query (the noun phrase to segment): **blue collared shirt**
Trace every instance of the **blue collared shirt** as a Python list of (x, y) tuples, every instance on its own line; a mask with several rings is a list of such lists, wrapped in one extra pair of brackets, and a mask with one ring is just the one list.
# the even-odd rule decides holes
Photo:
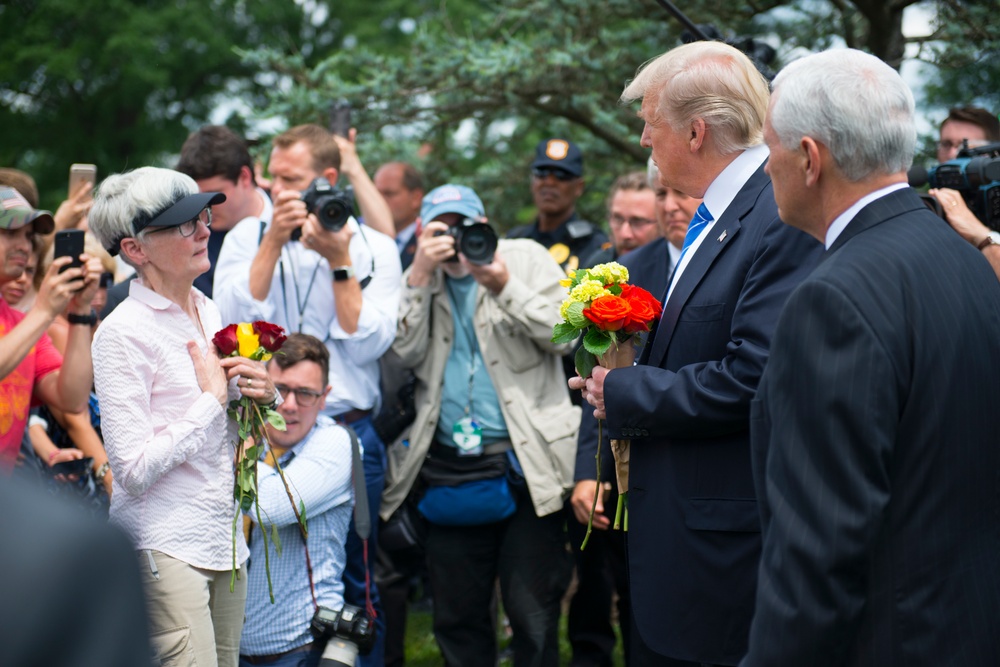
[[(286, 652), (312, 642), (309, 626), (314, 610), (307, 572), (304, 545), (285, 488), (275, 469), (264, 464), (258, 464), (258, 480), (261, 518), (267, 531), (272, 523), (277, 526), (282, 552), (280, 556), (269, 538), (268, 545), (275, 604), (270, 604), (261, 532), (254, 509), (248, 513), (254, 523), (251, 535), (246, 614), (239, 651), (246, 655), (266, 655)], [(297, 506), (300, 500), (305, 504), (308, 528), (308, 544), (317, 599), (320, 605), (335, 610), (344, 606), (342, 576), (346, 560), (345, 546), (353, 504), (351, 446), (348, 432), (321, 414), (316, 424), (304, 440), (293, 447), (279, 460)]]

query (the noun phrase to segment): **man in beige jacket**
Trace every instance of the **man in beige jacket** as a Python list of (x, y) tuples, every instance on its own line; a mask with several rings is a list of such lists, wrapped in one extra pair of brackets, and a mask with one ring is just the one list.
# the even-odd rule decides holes
[(558, 607), (569, 581), (571, 567), (560, 509), (572, 485), (579, 408), (571, 406), (559, 358), (568, 348), (550, 343), (553, 324), (559, 320), (559, 306), (565, 294), (559, 283), (564, 274), (543, 247), (531, 240), (500, 240), (486, 227), (482, 202), (470, 188), (447, 184), (427, 193), (422, 208), (423, 227), (412, 266), (404, 275), (395, 350), (416, 375), (416, 415), (408, 446), (393, 449), (382, 507), (382, 518), (388, 518), (416, 484), (423, 491), (418, 508), (429, 524), (426, 546), (434, 601), (434, 632), (447, 666), (496, 664), (495, 622), (490, 615), (493, 582), (499, 577), (504, 607), (511, 621), (515, 664), (558, 665)]

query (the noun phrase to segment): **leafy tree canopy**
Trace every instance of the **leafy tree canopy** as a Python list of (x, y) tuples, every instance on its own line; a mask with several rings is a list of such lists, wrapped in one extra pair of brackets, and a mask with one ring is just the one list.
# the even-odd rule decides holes
[[(404, 38), (405, 47), (394, 54), (365, 46), (334, 52), (311, 68), (301, 57), (268, 47), (246, 54), (250, 66), (284, 76), (293, 85), (272, 91), (266, 115), (279, 115), (293, 122), (324, 122), (331, 100), (348, 99), (357, 110), (354, 119), (361, 132), (361, 153), (370, 171), (385, 160), (407, 159), (423, 168), (431, 185), (451, 180), (473, 186), (483, 198), (489, 215), (502, 229), (530, 220), (533, 214), (527, 176), (534, 145), (546, 136), (561, 135), (576, 141), (584, 150), (588, 190), (579, 207), (590, 220), (604, 221), (603, 196), (617, 174), (644, 167), (647, 151), (639, 146), (640, 124), (633, 109), (617, 103), (623, 85), (643, 62), (680, 43), (682, 27), (653, 0), (507, 0), (502, 3), (446, 0), (422, 6), (415, 18), (416, 30)], [(803, 52), (844, 45), (865, 49), (898, 67), (908, 42), (902, 33), (903, 11), (917, 0), (763, 0), (735, 3), (724, 0), (692, 0), (681, 7), (694, 23), (715, 25), (726, 38), (757, 36), (778, 49), (774, 69)], [(999, 73), (984, 60), (996, 52), (999, 19), (985, 7), (953, 0), (930, 3), (938, 10), (937, 26), (928, 26), (929, 38), (920, 40), (920, 57), (943, 68), (937, 89), (932, 86), (929, 101), (940, 106), (976, 100), (996, 107)]]

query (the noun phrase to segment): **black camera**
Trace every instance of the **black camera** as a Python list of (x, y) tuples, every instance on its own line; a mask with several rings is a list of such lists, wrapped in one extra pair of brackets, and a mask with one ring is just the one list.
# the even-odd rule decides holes
[(938, 165), (927, 170), (927, 181), (932, 188), (950, 188), (961, 192), (970, 208), (979, 219), (992, 229), (1000, 229), (1000, 142), (970, 149), (965, 141), (956, 159)]
[[(320, 177), (315, 179), (305, 191), (301, 193), (300, 200), (306, 204), (308, 211), (316, 215), (319, 222), (324, 229), (333, 232), (339, 231), (353, 214), (353, 202), (350, 194), (333, 186), (324, 178)], [(301, 228), (292, 231), (291, 240), (298, 240), (301, 236)]]
[[(470, 263), (478, 265), (486, 265), (492, 263), (498, 243), (498, 236), (491, 226), (478, 220), (466, 217), (454, 225), (450, 226), (447, 231), (436, 232), (435, 237), (446, 233), (455, 239), (456, 252), (462, 253)], [(458, 259), (457, 254), (445, 261), (456, 262)]]
[(323, 607), (318, 607), (311, 621), (310, 631), (317, 642), (326, 642), (319, 664), (322, 667), (340, 666), (354, 667), (357, 655), (367, 655), (373, 649), (375, 642), (375, 625), (362, 609), (346, 604), (341, 610), (336, 611)]

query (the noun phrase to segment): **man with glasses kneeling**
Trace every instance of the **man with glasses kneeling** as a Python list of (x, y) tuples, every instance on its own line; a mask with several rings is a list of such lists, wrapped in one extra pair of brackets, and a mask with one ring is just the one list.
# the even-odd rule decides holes
[[(276, 525), (281, 547), (280, 558), (273, 540), (268, 539), (270, 573), (276, 603), (271, 603), (265, 566), (264, 543), (255, 511), (246, 512), (250, 552), (246, 616), (240, 646), (240, 665), (313, 666), (319, 662), (324, 645), (314, 644), (309, 625), (317, 605), (338, 612), (344, 605), (342, 576), (345, 565), (345, 547), (353, 503), (351, 479), (351, 442), (347, 430), (321, 413), (328, 392), (329, 352), (323, 343), (311, 335), (292, 333), (268, 365), (269, 374), (283, 400), (276, 410), (285, 418), (286, 431), (278, 431), (268, 426), (269, 450), (258, 467), (258, 495), (265, 531)], [(308, 516), (308, 538), (300, 528), (295, 509), (303, 502)], [(283, 470), (287, 487), (275, 469), (275, 457)]]

